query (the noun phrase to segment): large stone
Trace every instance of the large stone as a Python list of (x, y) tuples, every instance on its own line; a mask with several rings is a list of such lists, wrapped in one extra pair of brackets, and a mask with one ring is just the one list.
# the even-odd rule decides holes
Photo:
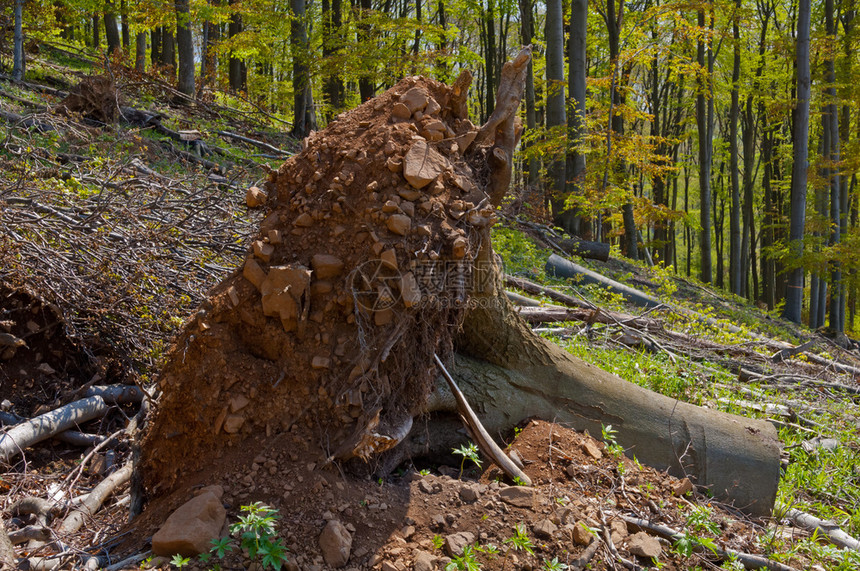
[(576, 545), (589, 545), (595, 539), (593, 534), (585, 527), (584, 522), (577, 522), (574, 527), (573, 532), (573, 540)]
[(450, 166), (449, 161), (429, 145), (425, 139), (415, 141), (403, 159), (403, 174), (408, 182), (417, 189), (422, 189), (428, 185)]
[(243, 277), (250, 282), (259, 290), (266, 277), (266, 272), (253, 257), (248, 257), (243, 268)]
[(344, 263), (338, 258), (332, 255), (324, 254), (316, 254), (311, 258), (311, 263), (316, 279), (325, 279), (337, 276), (343, 271)]
[(415, 553), (413, 565), (413, 571), (434, 571), (434, 565), (437, 558), (430, 553), (422, 550), (420, 550)]
[(410, 89), (400, 97), (400, 103), (404, 104), (409, 110), (411, 114), (425, 109), (429, 101), (429, 94), (424, 88), (414, 87)]
[(300, 302), (302, 296), (309, 286), (311, 273), (306, 267), (299, 265), (291, 265), (289, 266), (277, 266), (270, 268), (268, 274), (260, 287), (264, 315), (268, 316), (279, 317), (285, 330), (290, 332), (296, 328)]
[(404, 236), (408, 233), (411, 227), (411, 218), (404, 214), (391, 214), (386, 222), (388, 229), (392, 232), (399, 235)]
[(472, 544), (475, 540), (475, 536), (473, 533), (464, 531), (448, 535), (445, 538), (445, 550), (448, 555), (452, 557), (457, 557), (462, 555), (466, 546)]
[(208, 552), (211, 547), (211, 541), (218, 538), (226, 518), (226, 512), (219, 499), (212, 491), (206, 491), (182, 505), (168, 517), (164, 524), (155, 534), (152, 539), (152, 549), (155, 554), (168, 557), (179, 554), (185, 557), (192, 557), (204, 552)]
[(558, 529), (554, 523), (548, 519), (543, 519), (535, 524), (532, 528), (534, 535), (542, 539), (551, 539)]
[(401, 275), (400, 286), (401, 299), (406, 307), (411, 307), (421, 302), (422, 298), (422, 294), (417, 280), (411, 271)]
[(352, 537), (346, 527), (339, 520), (331, 519), (326, 525), (319, 538), (319, 542), (323, 557), (327, 564), (335, 568), (343, 567), (347, 562), (349, 558), (352, 544)]
[(518, 507), (531, 508), (533, 504), (535, 495), (534, 488), (525, 486), (509, 486), (502, 489), (499, 493), (499, 497), (506, 503)]
[(642, 557), (656, 559), (661, 555), (662, 549), (658, 540), (645, 532), (639, 532), (630, 537), (628, 545), (628, 549), (631, 554)]
[(267, 199), (267, 195), (259, 188), (255, 186), (248, 187), (246, 194), (246, 205), (250, 208), (256, 208), (264, 205)]

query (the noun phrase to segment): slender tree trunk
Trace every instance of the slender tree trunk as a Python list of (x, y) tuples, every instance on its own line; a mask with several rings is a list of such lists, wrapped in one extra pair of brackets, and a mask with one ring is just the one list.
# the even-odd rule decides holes
[[(534, 131), (537, 127), (537, 119), (533, 61), (530, 59), (526, 76), (525, 91), (526, 126), (529, 131)], [(534, 34), (533, 7), (533, 0), (520, 0), (521, 37), (523, 45), (531, 45)], [(527, 169), (528, 175), (528, 186), (533, 189), (538, 187), (540, 183), (540, 159), (535, 156), (529, 156)]]
[(145, 71), (146, 65), (147, 36), (146, 32), (138, 32), (135, 37), (135, 70), (141, 73)]
[(122, 44), (124, 51), (129, 51), (131, 44), (129, 18), (127, 0), (121, 0), (120, 6), (121, 22), (121, 28)]
[(176, 42), (178, 50), (178, 79), (177, 90), (181, 93), (193, 97), (195, 93), (195, 73), (193, 40), (190, 25), (190, 0), (175, 0), (175, 6), (177, 23), (176, 32)]
[[(375, 62), (370, 62), (371, 69), (366, 69), (359, 79), (359, 88), (360, 98), (362, 102), (367, 100), (373, 97), (375, 93)], [(358, 38), (360, 43), (369, 42), (371, 34), (370, 24), (366, 23), (360, 23), (358, 27)], [(372, 0), (360, 0), (360, 5), (362, 14), (360, 20), (366, 20), (372, 9)]]
[[(231, 53), (229, 60), (229, 83), (231, 90), (237, 92), (246, 90), (244, 66), (244, 61), (236, 57)], [(231, 14), (228, 26), (228, 37), (232, 38), (242, 32), (243, 27), (241, 15), (234, 10)], [(230, 6), (236, 4), (238, 0), (230, 0)]]
[(161, 63), (162, 55), (162, 45), (163, 27), (156, 27), (150, 32), (151, 40), (151, 50), (150, 59), (152, 67), (156, 67)]
[[(832, 248), (838, 245), (841, 241), (842, 224), (841, 219), (841, 179), (839, 170), (840, 166), (840, 140), (837, 96), (835, 84), (836, 78), (834, 58), (831, 54), (825, 62), (826, 74), (826, 80), (829, 85), (827, 92), (826, 120), (830, 138), (830, 155), (824, 158), (830, 162), (830, 212), (831, 230), (828, 243)], [(841, 301), (843, 303), (841, 264), (836, 260), (831, 263), (830, 314), (830, 328), (837, 332), (842, 332), (843, 322)], [(828, 53), (833, 54), (836, 47), (836, 27), (834, 19), (834, 0), (825, 0), (825, 12), (826, 30), (832, 49)]]
[(168, 67), (172, 77), (176, 72), (176, 45), (175, 38), (170, 28), (164, 27), (162, 35), (162, 64)]
[(97, 50), (100, 46), (100, 27), (101, 25), (99, 15), (96, 13), (92, 15), (92, 28), (93, 48)]
[[(711, 213), (712, 192), (711, 185), (713, 117), (712, 77), (713, 71), (713, 56), (709, 41), (703, 37), (706, 24), (706, 11), (701, 8), (698, 12), (698, 25), (703, 35), (698, 42), (697, 51), (697, 60), (701, 70), (707, 70), (707, 76), (700, 77), (696, 104), (696, 118), (698, 131), (699, 155), (700, 224), (700, 278), (704, 283), (712, 282), (712, 258)], [(709, 29), (713, 28), (712, 4), (708, 3), (707, 20)]]
[(796, 49), (797, 71), (796, 105), (795, 112), (793, 150), (793, 163), (791, 187), (789, 240), (795, 267), (790, 270), (786, 286), (786, 301), (783, 312), (783, 317), (795, 323), (800, 323), (802, 310), (804, 270), (799, 261), (803, 252), (803, 240), (805, 227), (806, 194), (808, 158), (809, 103), (810, 99), (810, 60), (809, 55), (811, 4), (810, 0), (799, 0)]
[(298, 138), (304, 138), (316, 127), (315, 123), (309, 73), (309, 67), (307, 61), (310, 51), (305, 20), (306, 16), (305, 0), (291, 0), (291, 8), (293, 15), (291, 22), (291, 45), (293, 65), (294, 113), (294, 123), (292, 135)]
[(112, 54), (115, 50), (122, 49), (121, 41), (117, 21), (115, 9), (113, 2), (107, 2), (105, 5), (105, 10), (103, 15), (105, 30), (105, 36), (107, 43), (108, 54)]
[(24, 41), (22, 24), (23, 20), (23, 4), (24, 0), (15, 0), (14, 9), (13, 70), (13, 78), (17, 81), (23, 81), (26, 73), (26, 61), (24, 49)]
[[(342, 0), (323, 0), (322, 4), (323, 20), (322, 26), (323, 40), (323, 58), (329, 58), (342, 51)], [(342, 78), (334, 65), (327, 65), (328, 71), (324, 80), (324, 91), (328, 104), (328, 115), (326, 119), (330, 120), (345, 104), (345, 86)]]
[[(586, 174), (586, 158), (582, 148), (586, 135), (586, 115), (587, 38), (587, 24), (588, 0), (571, 0), (570, 33), (568, 55), (569, 65), (568, 86), (571, 103), (571, 112), (568, 118), (569, 148), (566, 163), (566, 180), (565, 195), (581, 196), (584, 191), (584, 181)], [(573, 235), (584, 236), (581, 212), (578, 207), (561, 212), (555, 221)]]
[[(486, 88), (485, 98), (486, 102), (486, 116), (495, 108), (495, 99), (497, 83), (496, 64), (497, 66), (496, 45), (495, 0), (487, 0), (487, 6), (485, 14), (484, 24), (486, 31), (486, 36), (485, 55), (484, 62), (485, 66)], [(548, 1), (547, 6), (548, 13), (550, 8)], [(549, 26), (549, 17), (547, 17), (547, 26)], [(547, 124), (549, 127), (549, 118), (547, 117)], [(547, 101), (551, 100), (548, 93)], [(487, 117), (482, 117), (483, 121)], [(550, 0), (554, 2), (557, 0)]]
[[(564, 80), (564, 44), (562, 0), (547, 0), (546, 32), (547, 46), (546, 58), (547, 96), (547, 128), (551, 129), (567, 125)], [(553, 211), (554, 216), (559, 217), (565, 209), (565, 152), (561, 151), (552, 157), (547, 169), (548, 173), (548, 191), (552, 197)], [(564, 137), (564, 133), (555, 130), (553, 137)]]
[(731, 198), (730, 221), (730, 258), (729, 263), (730, 285), (730, 291), (737, 295), (742, 295), (742, 279), (746, 280), (741, 263), (742, 240), (741, 233), (741, 214), (739, 168), (738, 129), (738, 124), (740, 111), (739, 96), (739, 87), (741, 56), (739, 21), (740, 0), (737, 0), (733, 24), (733, 61), (730, 118), (730, 132), (729, 137), (730, 159)]

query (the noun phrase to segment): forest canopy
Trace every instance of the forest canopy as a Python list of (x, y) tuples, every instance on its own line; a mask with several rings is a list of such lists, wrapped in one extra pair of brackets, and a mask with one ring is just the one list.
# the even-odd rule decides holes
[(534, 45), (522, 112), (525, 131), (519, 150), (510, 200), (537, 218), (544, 217), (582, 239), (617, 244), (626, 256), (672, 267), (678, 273), (696, 276), (799, 322), (840, 332), (853, 329), (858, 285), (858, 202), (857, 91), (853, 80), (856, 38), (854, 1), (765, 0), (724, 2), (532, 0), (361, 0), (346, 4), (339, 0), (273, 2), (262, 0), (180, 0), (176, 2), (71, 0), (58, 1), (4, 1), (3, 65), (16, 79), (27, 80), (26, 55), (35, 50), (97, 51), (102, 67), (121, 66), (161, 76), (187, 104), (225, 98), (266, 111), (298, 139), (326, 125), (341, 112), (387, 89), (404, 76), (427, 75), (449, 84), (464, 68), (476, 72), (469, 99), (473, 117), (483, 121), (494, 107), (502, 64), (523, 45)]

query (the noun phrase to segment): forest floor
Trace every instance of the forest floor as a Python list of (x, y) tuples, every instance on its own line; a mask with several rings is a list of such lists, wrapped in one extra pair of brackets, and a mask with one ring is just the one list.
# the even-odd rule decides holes
[[(539, 282), (574, 297), (595, 310), (583, 320), (570, 313), (562, 322), (535, 321), (535, 329), (581, 358), (653, 390), (692, 403), (773, 421), (784, 445), (782, 479), (774, 517), (756, 520), (710, 499), (706, 491), (640, 464), (614, 444), (610, 426), (601, 434), (586, 434), (537, 418), (499, 438), (521, 457), (533, 487), (508, 486), (493, 465), (478, 467), (468, 447), (443, 458), (417, 458), (384, 478), (362, 478), (323, 466), (324, 447), (289, 433), (262, 440), (267, 452), (228, 451), (232, 471), (219, 482), (230, 524), (248, 513), (241, 508), (259, 502), (278, 510), (274, 533), (284, 542), (287, 569), (326, 570), (318, 538), (328, 520), (340, 520), (352, 535), (347, 569), (495, 569), (744, 568), (731, 552), (777, 569), (854, 569), (860, 567), (856, 550), (835, 548), (826, 533), (840, 527), (850, 538), (860, 535), (857, 412), (859, 352), (857, 344), (795, 327), (743, 300), (668, 271), (614, 257), (608, 262), (582, 262), (592, 269), (659, 298), (664, 304), (648, 311), (628, 305), (621, 296), (546, 275), (544, 267), (558, 237), (515, 200), (492, 236), (509, 274)], [(27, 83), (15, 83), (0, 75), (0, 110), (6, 122), (0, 155), (0, 360), (0, 412), (3, 429), (78, 399), (95, 385), (152, 386), (166, 345), (211, 288), (240, 266), (262, 212), (246, 207), (246, 193), (300, 146), (284, 134), (290, 126), (248, 101), (221, 95), (193, 106), (173, 102), (177, 96), (163, 81), (113, 67), (107, 81), (80, 81), (106, 70), (69, 47), (45, 45), (32, 59)], [(41, 521), (21, 508), (26, 497), (44, 498), (62, 506), (87, 493), (131, 458), (133, 436), (126, 428), (141, 409), (138, 398), (78, 427), (95, 438), (81, 448), (60, 439), (47, 439), (10, 458), (0, 477), (0, 517), (11, 536), (29, 526), (50, 528), (50, 540), (16, 544), (17, 555), (33, 562), (60, 549), (65, 555), (50, 562), (66, 568), (79, 568), (89, 553), (92, 564), (113, 568), (170, 567), (170, 561), (149, 554), (149, 538), (170, 512), (147, 512), (128, 524), (129, 484), (124, 484), (74, 532), (64, 532), (68, 506)], [(217, 563), (226, 569), (260, 568), (246, 554), (228, 553)], [(791, 507), (833, 523), (815, 531), (790, 512)], [(176, 559), (175, 565), (209, 570), (216, 563)], [(774, 352), (770, 339), (801, 347), (797, 351)]]

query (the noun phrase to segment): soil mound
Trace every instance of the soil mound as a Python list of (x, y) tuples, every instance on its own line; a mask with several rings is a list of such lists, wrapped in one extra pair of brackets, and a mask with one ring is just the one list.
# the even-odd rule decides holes
[(415, 76), (342, 116), (323, 131), (309, 136), (302, 152), (286, 162), (267, 182), (268, 211), (242, 268), (216, 288), (172, 346), (160, 380), (161, 400), (142, 448), (144, 485), (151, 496), (176, 486), (178, 478), (205, 467), (212, 478), (220, 471), (212, 462), (236, 445), (251, 457), (261, 445), (250, 436), (300, 431), (331, 459), (368, 458), (393, 446), (408, 433), (414, 415), (421, 411), (434, 382), (433, 352), (444, 358), (451, 353), (451, 336), (461, 321), (469, 291), (479, 288), (481, 277), (472, 263), (480, 247), (480, 230), (493, 221), (484, 190), (487, 173), (471, 166), (464, 155), (478, 132), (466, 116), (464, 81), (451, 86)]

